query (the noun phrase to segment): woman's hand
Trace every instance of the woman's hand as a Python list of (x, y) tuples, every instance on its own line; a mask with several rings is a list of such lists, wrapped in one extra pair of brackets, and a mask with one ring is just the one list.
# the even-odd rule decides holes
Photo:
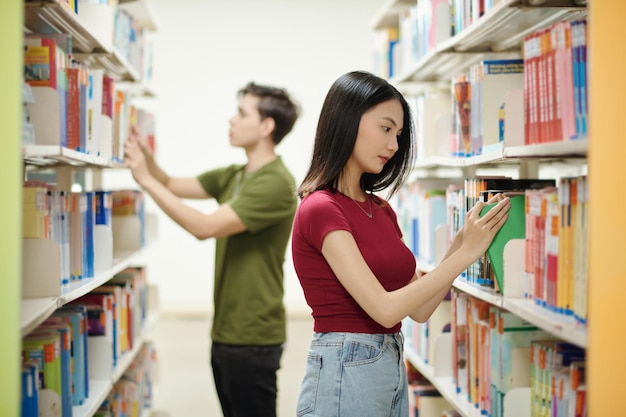
[(495, 235), (505, 223), (508, 217), (508, 211), (510, 207), (510, 202), (508, 197), (495, 195), (488, 203), (499, 202), (481, 218), (480, 213), (487, 203), (481, 202), (479, 202), (466, 213), (465, 218), (465, 222), (462, 231), (462, 242), (461, 249), (465, 251), (471, 257), (472, 262), (480, 257), (487, 249), (491, 243)]
[[(446, 255), (442, 260), (448, 257), (452, 253), (458, 249), (462, 245), (463, 241), (463, 227), (461, 227), (456, 233), (454, 237), (453, 243), (451, 244), (450, 248), (446, 254)], [(505, 195), (502, 193), (498, 193), (491, 197), (486, 203), (487, 205), (497, 203), (502, 200), (505, 199)]]

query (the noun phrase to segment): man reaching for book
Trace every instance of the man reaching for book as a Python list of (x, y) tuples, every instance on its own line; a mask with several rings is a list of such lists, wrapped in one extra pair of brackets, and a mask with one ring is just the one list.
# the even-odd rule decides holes
[[(185, 178), (170, 177), (157, 163), (134, 129), (125, 145), (125, 160), (137, 182), (169, 217), (198, 239), (215, 238), (214, 314), (211, 332), (211, 363), (217, 393), (225, 417), (276, 417), (277, 375), (286, 335), (286, 320), (283, 302), (283, 264), (297, 203), (294, 178), (275, 151), (276, 147), (291, 130), (300, 110), (284, 89), (250, 83), (239, 91), (238, 111), (230, 120), (229, 136), (231, 145), (245, 149), (247, 163), (229, 165), (212, 169), (195, 177)], [(206, 214), (184, 203), (181, 199), (207, 199), (214, 198), (220, 205), (213, 213)]]

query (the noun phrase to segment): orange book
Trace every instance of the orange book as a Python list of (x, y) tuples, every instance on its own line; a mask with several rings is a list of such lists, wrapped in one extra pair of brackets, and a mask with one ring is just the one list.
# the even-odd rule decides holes
[(24, 75), (25, 81), (32, 86), (48, 86), (57, 89), (57, 64), (56, 59), (57, 55), (56, 46), (56, 40), (48, 38), (26, 37), (24, 40)]

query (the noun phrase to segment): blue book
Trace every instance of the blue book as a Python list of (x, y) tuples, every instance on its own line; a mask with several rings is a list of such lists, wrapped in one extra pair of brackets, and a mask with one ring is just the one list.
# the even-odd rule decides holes
[(66, 305), (54, 312), (53, 316), (64, 317), (70, 320), (71, 336), (72, 390), (73, 391), (72, 400), (72, 405), (82, 405), (87, 397), (85, 382), (85, 375), (87, 372), (87, 367), (85, 345), (86, 336), (84, 330), (84, 324), (86, 317), (86, 311), (84, 306), (76, 305)]
[(95, 191), (95, 225), (102, 225), (111, 226), (112, 220), (112, 193), (109, 191)]
[(39, 389), (38, 384), (38, 365), (33, 361), (29, 361), (22, 364), (21, 379), (22, 380), (21, 387), (21, 417), (37, 417), (38, 413), (38, 393)]

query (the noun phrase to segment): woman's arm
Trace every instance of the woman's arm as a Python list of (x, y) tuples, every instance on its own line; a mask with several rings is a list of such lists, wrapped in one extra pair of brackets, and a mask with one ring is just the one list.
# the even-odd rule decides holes
[[(420, 322), (425, 322), (431, 315), (447, 294), (451, 287), (443, 287), (437, 294), (414, 311), (409, 316), (414, 320)], [(452, 243), (449, 247), (441, 261), (442, 262), (449, 258), (449, 257), (461, 247), (462, 243), (462, 229), (457, 232)], [(412, 280), (419, 279), (427, 274), (417, 275)]]
[(466, 214), (465, 225), (459, 238), (462, 242), (457, 250), (449, 251), (449, 255), (432, 271), (419, 279), (415, 279), (406, 286), (394, 291), (387, 292), (371, 271), (362, 256), (351, 233), (341, 230), (333, 231), (326, 236), (322, 245), (322, 253), (343, 286), (372, 319), (386, 328), (392, 327), (406, 317), (415, 313), (418, 319), (430, 316), (423, 313), (431, 313), (449, 289), (457, 276), (486, 250), (496, 233), (506, 221), (509, 204), (508, 199), (501, 202), (482, 218), (478, 215), (485, 203), (479, 203)]

